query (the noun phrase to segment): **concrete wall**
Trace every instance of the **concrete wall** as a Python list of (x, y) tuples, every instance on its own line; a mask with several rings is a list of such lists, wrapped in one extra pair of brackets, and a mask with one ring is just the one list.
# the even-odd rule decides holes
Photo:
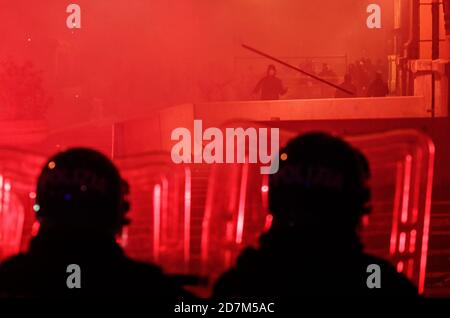
[(426, 104), (423, 97), (417, 96), (413, 97), (361, 98), (347, 99), (293, 100), (236, 102), (195, 104), (187, 104), (166, 108), (158, 112), (154, 116), (147, 118), (138, 118), (116, 124), (115, 135), (115, 155), (133, 154), (154, 151), (170, 151), (173, 144), (171, 137), (172, 130), (179, 127), (185, 127), (192, 131), (194, 119), (202, 119), (204, 129), (208, 127), (220, 127), (228, 122), (237, 120), (266, 121), (348, 120), (371, 119), (418, 118), (431, 118), (430, 106)]

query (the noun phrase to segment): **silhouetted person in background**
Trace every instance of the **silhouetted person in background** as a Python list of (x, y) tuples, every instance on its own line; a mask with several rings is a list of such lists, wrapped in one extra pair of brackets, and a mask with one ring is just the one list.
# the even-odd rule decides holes
[(257, 85), (254, 90), (255, 95), (256, 94), (261, 91), (261, 100), (277, 100), (288, 91), (283, 85), (282, 81), (276, 77), (276, 69), (274, 65), (269, 65), (267, 71), (267, 75), (259, 81)]
[(380, 72), (376, 72), (374, 81), (369, 85), (368, 90), (368, 97), (384, 97), (388, 95), (389, 91), (387, 83), (382, 79), (382, 75)]
[(341, 90), (336, 90), (335, 98), (346, 98), (355, 97), (356, 95), (356, 90), (357, 92), (356, 86), (353, 84), (352, 79), (350, 74), (346, 74), (344, 77), (344, 82), (339, 85), (342, 88), (346, 90), (354, 93), (355, 95), (351, 95)]
[[(0, 297), (15, 298), (85, 298), (106, 299), (110, 298), (131, 299), (144, 299), (151, 305), (150, 309), (163, 308), (187, 295), (155, 266), (134, 261), (126, 257), (122, 249), (116, 242), (116, 236), (128, 222), (126, 215), (129, 207), (126, 197), (128, 190), (127, 183), (121, 179), (118, 171), (111, 161), (101, 154), (92, 150), (79, 148), (65, 151), (56, 155), (48, 161), (38, 179), (35, 209), (40, 226), (38, 234), (32, 240), (27, 253), (15, 255), (0, 265)], [(74, 269), (67, 273), (67, 269), (70, 264), (78, 264), (80, 271), (79, 286), (75, 277), (69, 278)], [(82, 288), (68, 288), (67, 281), (71, 287)]]
[[(357, 230), (361, 217), (370, 212), (369, 165), (364, 155), (342, 140), (326, 134), (318, 133), (310, 133), (294, 139), (280, 152), (280, 170), (269, 178), (269, 207), (273, 217), (273, 222), (269, 231), (261, 236), (259, 249), (246, 249), (238, 259), (236, 266), (222, 276), (215, 285), (214, 297), (228, 299), (229, 297), (274, 300), (286, 306), (293, 306), (298, 311), (311, 300), (321, 300), (325, 302), (339, 299), (350, 302), (356, 302), (360, 299), (416, 299), (417, 293), (416, 288), (387, 262), (364, 253)], [(368, 276), (367, 269), (370, 264), (380, 265), (381, 271), (381, 289), (370, 289), (367, 284)]]
[(336, 76), (335, 72), (331, 69), (327, 63), (323, 63), (322, 66), (322, 70), (320, 71), (318, 76), (322, 78), (327, 80), (332, 81)]
[[(322, 69), (319, 73), (318, 76), (323, 79), (334, 84), (338, 83), (337, 82), (337, 76), (335, 72), (331, 69), (327, 63), (323, 63), (322, 65)], [(322, 84), (320, 85), (321, 89), (321, 98), (330, 98), (334, 97), (335, 92), (334, 88), (333, 88), (328, 85)]]

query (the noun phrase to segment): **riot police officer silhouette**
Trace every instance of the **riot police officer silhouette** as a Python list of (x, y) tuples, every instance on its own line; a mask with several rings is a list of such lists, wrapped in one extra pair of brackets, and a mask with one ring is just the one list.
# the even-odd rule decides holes
[[(358, 234), (358, 227), (362, 217), (370, 212), (369, 163), (362, 153), (341, 139), (322, 133), (309, 133), (293, 139), (280, 152), (280, 167), (277, 173), (269, 177), (269, 208), (274, 220), (269, 231), (261, 236), (259, 249), (246, 249), (239, 257), (235, 266), (220, 277), (215, 286), (214, 297), (250, 297), (254, 299), (277, 299), (293, 306), (307, 305), (309, 300), (356, 299), (386, 299), (403, 297), (411, 300), (417, 298), (417, 290), (405, 277), (397, 273), (395, 269), (385, 261), (365, 253)], [(373, 288), (366, 283), (370, 275), (367, 270), (373, 264), (379, 266), (381, 274), (380, 288)]]
[[(126, 199), (128, 187), (111, 161), (100, 153), (89, 149), (77, 148), (62, 152), (49, 159), (38, 178), (35, 209), (37, 218), (40, 224), (39, 233), (32, 239), (28, 252), (11, 257), (0, 265), (0, 296), (10, 298), (56, 298), (107, 299), (111, 298), (132, 299), (145, 299), (147, 303), (163, 307), (188, 295), (157, 267), (153, 265), (134, 261), (125, 256), (123, 251), (116, 241), (117, 235), (128, 222), (127, 215), (129, 205)], [(74, 286), (66, 281), (71, 274), (67, 270), (70, 265), (79, 266), (79, 284)]]

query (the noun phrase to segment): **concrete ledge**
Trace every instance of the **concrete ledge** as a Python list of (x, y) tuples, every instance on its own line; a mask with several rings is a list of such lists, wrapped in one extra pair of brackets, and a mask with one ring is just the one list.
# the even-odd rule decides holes
[(232, 120), (269, 121), (273, 120), (288, 121), (326, 120), (384, 119), (407, 118), (431, 118), (431, 113), (423, 97), (417, 96), (405, 97), (365, 98), (337, 99), (293, 100), (232, 102), (185, 104), (166, 108), (157, 112), (152, 117), (129, 120), (116, 124), (115, 135), (115, 155), (120, 155), (170, 149), (172, 144), (170, 137), (173, 129), (180, 127), (193, 128), (193, 119), (202, 119), (204, 127), (219, 127)]
[(219, 103), (199, 104), (193, 105), (195, 118), (203, 120), (205, 124), (214, 125), (238, 118), (245, 118), (253, 120), (270, 120), (274, 119), (285, 120), (324, 120), (331, 119), (335, 120), (344, 119), (403, 118), (424, 118), (431, 117), (431, 113), (425, 102), (424, 98), (419, 96), (414, 96), (410, 97), (363, 98), (337, 99), (292, 100), (266, 101), (235, 102)]

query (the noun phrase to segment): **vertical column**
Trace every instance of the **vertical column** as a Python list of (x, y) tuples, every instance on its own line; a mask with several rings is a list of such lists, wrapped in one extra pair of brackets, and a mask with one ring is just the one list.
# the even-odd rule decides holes
[(410, 70), (412, 71), (414, 80), (414, 95), (419, 96), (424, 96), (427, 104), (433, 117), (443, 117), (448, 116), (448, 60), (443, 59), (447, 57), (445, 36), (444, 3), (442, 2), (448, 0), (420, 0), (419, 11), (420, 28), (419, 35), (419, 59), (409, 61)]
[(434, 0), (420, 0), (419, 13), (420, 24), (419, 39), (419, 59), (432, 59), (433, 37), (433, 9)]

